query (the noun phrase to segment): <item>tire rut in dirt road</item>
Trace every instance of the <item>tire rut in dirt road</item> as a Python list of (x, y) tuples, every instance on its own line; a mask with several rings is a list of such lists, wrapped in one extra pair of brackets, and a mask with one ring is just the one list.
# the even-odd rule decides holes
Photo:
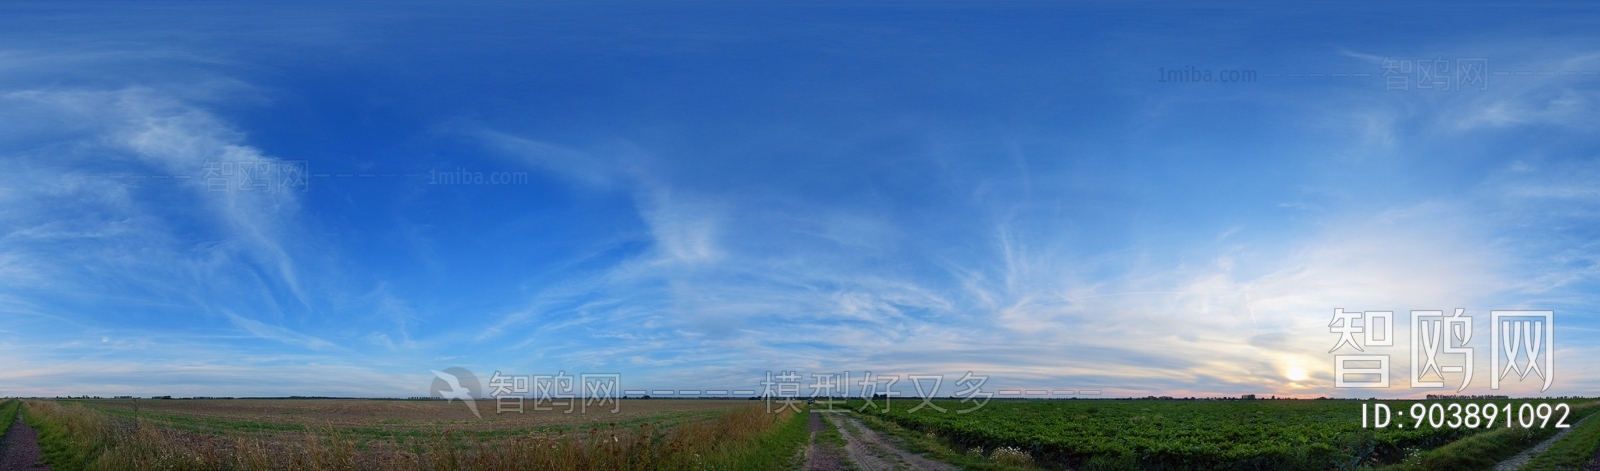
[(0, 471), (49, 471), (49, 466), (43, 464), (41, 451), (38, 445), (38, 435), (36, 431), (24, 423), (19, 416), (10, 426), (0, 444)]
[(805, 471), (844, 471), (850, 469), (849, 465), (845, 462), (844, 451), (840, 450), (834, 443), (818, 442), (819, 433), (827, 432), (832, 425), (822, 417), (822, 413), (810, 412), (808, 426), (810, 433), (810, 440), (805, 453)]
[(949, 464), (932, 460), (899, 448), (857, 419), (843, 412), (826, 413), (830, 422), (840, 429), (847, 443), (845, 450), (850, 461), (860, 471), (920, 470), (941, 471), (955, 471), (959, 469)]

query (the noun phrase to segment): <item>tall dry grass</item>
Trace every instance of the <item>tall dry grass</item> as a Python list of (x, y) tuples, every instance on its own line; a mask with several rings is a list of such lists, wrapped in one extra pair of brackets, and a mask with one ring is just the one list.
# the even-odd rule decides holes
[(636, 427), (596, 426), (580, 433), (524, 435), (490, 441), (476, 441), (468, 434), (444, 430), (419, 443), (378, 445), (361, 451), (355, 438), (337, 429), (325, 429), (298, 435), (289, 433), (223, 436), (173, 430), (138, 420), (114, 418), (86, 406), (42, 401), (27, 402), (29, 421), (41, 429), (48, 459), (59, 469), (112, 470), (143, 469), (197, 470), (327, 470), (394, 469), (407, 470), (699, 470), (772, 468), (754, 457), (794, 454), (792, 450), (764, 450), (789, 445), (771, 437), (798, 422), (793, 411), (773, 415), (758, 407), (738, 409), (711, 420), (683, 424), (663, 430), (646, 423)]

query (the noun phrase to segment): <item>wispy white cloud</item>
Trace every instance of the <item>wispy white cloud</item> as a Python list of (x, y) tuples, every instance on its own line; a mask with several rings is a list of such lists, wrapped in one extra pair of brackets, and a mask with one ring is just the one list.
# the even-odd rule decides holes
[[(547, 69), (592, 74), (579, 86), (520, 76), (562, 92), (493, 89), (494, 71), (429, 75), (457, 58), (367, 54), (410, 35), (358, 34), (340, 28), (363, 20), (282, 13), (256, 29), (166, 40), (145, 32), (143, 52), (117, 59), (114, 44), (56, 54), (0, 51), (0, 184), (0, 287), (0, 355), (29, 365), (0, 375), (19, 392), (396, 395), (427, 385), (425, 361), (543, 373), (556, 369), (620, 370), (641, 387), (752, 386), (766, 370), (989, 374), (998, 386), (1090, 388), (1137, 395), (1174, 392), (1331, 394), (1331, 309), (1396, 311), (1546, 305), (1586, 308), (1600, 265), (1593, 253), (1594, 171), (1587, 150), (1600, 106), (1587, 83), (1562, 77), (1495, 81), (1489, 91), (1390, 92), (1377, 82), (1257, 82), (1229, 88), (1153, 88), (1118, 77), (1112, 94), (1005, 64), (1067, 62), (985, 53), (986, 75), (908, 73), (914, 56), (866, 57), (890, 78), (827, 73), (830, 63), (775, 76), (725, 66), (728, 76), (681, 81), (579, 69), (603, 53)], [(209, 193), (202, 180), (90, 178), (105, 174), (199, 175), (208, 161), (298, 159), (280, 152), (322, 144), (314, 166), (425, 167), (437, 159), (526, 169), (542, 184), (500, 188), (342, 186), (308, 194)], [(1487, 52), (1498, 65), (1550, 64), (1549, 70), (1594, 70), (1594, 52), (1513, 42)], [(300, 48), (284, 63), (224, 46), (197, 48), (208, 37)], [(1390, 43), (1400, 51), (1335, 51), (1313, 58), (1368, 67), (1423, 46)], [(287, 117), (327, 116), (327, 124), (262, 128), (280, 147), (259, 141), (242, 125)], [(686, 52), (665, 34), (623, 48), (657, 58)], [(438, 98), (432, 90), (450, 90), (450, 110), (475, 121), (407, 114)], [(315, 82), (342, 72), (373, 81), (359, 92)], [(709, 60), (726, 51), (708, 35), (687, 51)], [(267, 91), (222, 76), (224, 69), (248, 76), (291, 89)], [(1577, 367), (1562, 388), (1591, 386), (1594, 372)], [(1107, 64), (1088, 61), (1073, 71), (1092, 82)], [(394, 158), (361, 152), (401, 141)], [(840, 35), (827, 54), (858, 54)], [(524, 57), (506, 71), (553, 65)], [(104, 372), (102, 385), (85, 372), (52, 379), (50, 371)], [(1309, 370), (1312, 380), (1289, 381), (1290, 367)], [(241, 108), (279, 99), (269, 113)], [(415, 251), (390, 250), (394, 233)], [(130, 78), (107, 71), (125, 67), (146, 72)], [(1562, 357), (1589, 354), (1582, 346), (1566, 346)], [(1561, 142), (1532, 141), (1532, 129)], [(1153, 60), (1139, 52), (1116, 62)]]
[(542, 141), (510, 135), (505, 133), (486, 129), (477, 128), (467, 131), (496, 154), (510, 157), (529, 167), (540, 170), (554, 173), (583, 185), (598, 188), (609, 188), (622, 183), (627, 177), (616, 161), (603, 154), (587, 153)]
[[(227, 349), (236, 340), (204, 333), (219, 327), (322, 355), (324, 364), (348, 364), (352, 350), (282, 325), (291, 318), (275, 292), (291, 292), (289, 312), (304, 312), (312, 302), (300, 282), (295, 244), (303, 242), (298, 219), (299, 200), (294, 193), (209, 192), (206, 186), (207, 162), (244, 161), (274, 165), (284, 162), (244, 143), (247, 137), (204, 109), (156, 89), (132, 87), (112, 90), (38, 89), (0, 93), (7, 128), (4, 159), (10, 169), (0, 194), (8, 203), (0, 213), (0, 277), (9, 287), (0, 306), (12, 319), (36, 318), (25, 333), (10, 334), (36, 347), (71, 337), (40, 329), (44, 323), (75, 325), (103, 342), (69, 340), (56, 346), (81, 354), (53, 357), (30, 354), (16, 357), (34, 367), (60, 371), (108, 371), (107, 367), (85, 367), (101, 346), (133, 349), (134, 357), (120, 361), (127, 387), (151, 391), (161, 371), (190, 377), (189, 389), (199, 391), (206, 385), (193, 379), (201, 370), (242, 373), (248, 366), (213, 362), (216, 349)], [(196, 338), (189, 348), (170, 350), (118, 340), (131, 328)], [(389, 299), (385, 314), (401, 323), (402, 343), (406, 315)], [(275, 367), (260, 366), (263, 375), (294, 376)], [(51, 386), (35, 381), (32, 391), (48, 391)], [(186, 367), (194, 362), (212, 363), (199, 369)], [(153, 180), (150, 175), (189, 177)], [(111, 305), (114, 315), (96, 315)], [(145, 178), (114, 178), (110, 175), (134, 175)], [(86, 313), (82, 305), (99, 305)]]
[(1472, 114), (1467, 115), (1458, 122), (1458, 126), (1467, 129), (1482, 127), (1503, 127), (1515, 125), (1556, 125), (1581, 130), (1590, 130), (1600, 123), (1600, 92), (1551, 87), (1543, 88), (1522, 91), (1512, 96), (1495, 99), (1483, 104)]
[(337, 348), (334, 344), (315, 337), (296, 332), (282, 327), (269, 325), (228, 312), (226, 315), (233, 324), (261, 338), (302, 347), (313, 350), (325, 350)]
[[(1029, 220), (1003, 205), (988, 214), (988, 232), (976, 223), (964, 234), (990, 245), (955, 249), (940, 262), (942, 274), (875, 263), (928, 253), (893, 252), (921, 228), (855, 215), (822, 205), (785, 206), (782, 222), (774, 223), (756, 201), (720, 193), (696, 194), (659, 180), (630, 183), (654, 244), (647, 254), (621, 263), (583, 287), (590, 296), (581, 315), (541, 300), (505, 320), (547, 319), (524, 345), (566, 333), (627, 338), (629, 343), (567, 354), (552, 348), (543, 358), (595, 363), (608, 355), (701, 378), (748, 382), (748, 371), (795, 366), (910, 372), (982, 371), (1013, 382), (1151, 393), (1177, 389), (1233, 393), (1271, 391), (1307, 395), (1333, 394), (1327, 323), (1333, 309), (1406, 311), (1463, 307), (1477, 311), (1504, 307), (1518, 283), (1513, 253), (1482, 225), (1501, 227), (1506, 221), (1480, 203), (1433, 199), (1386, 205), (1379, 212), (1319, 210), (1312, 215), (1320, 229), (1286, 240), (1276, 232), (1233, 227), (1210, 243), (1151, 250), (1183, 251), (1201, 264), (1151, 262), (1147, 254), (1128, 252), (1086, 257), (1065, 242), (1038, 237)], [(1398, 123), (1409, 118), (1386, 112), (1355, 137), (1356, 145), (1400, 148)], [(1307, 369), (1313, 380), (1296, 382), (1285, 377), (1288, 367)], [(850, 236), (828, 230), (842, 220)], [(514, 323), (502, 322), (495, 333), (513, 330)]]

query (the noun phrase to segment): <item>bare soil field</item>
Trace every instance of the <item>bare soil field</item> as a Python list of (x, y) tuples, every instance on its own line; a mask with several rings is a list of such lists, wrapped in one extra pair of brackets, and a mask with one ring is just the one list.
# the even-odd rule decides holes
[(600, 406), (592, 404), (585, 410), (579, 403), (570, 407), (525, 401), (521, 413), (509, 410), (497, 413), (495, 400), (479, 400), (477, 406), (481, 418), (475, 416), (462, 401), (419, 400), (335, 399), (174, 399), (170, 400), (79, 400), (70, 401), (101, 409), (116, 415), (168, 423), (179, 428), (212, 431), (217, 429), (247, 431), (254, 427), (266, 431), (326, 428), (400, 432), (446, 430), (489, 432), (494, 431), (557, 431), (594, 423), (634, 423), (645, 421), (676, 423), (685, 419), (710, 418), (730, 409), (757, 404), (747, 400), (689, 400), (623, 399), (614, 414), (610, 403)]
[(25, 400), (30, 422), (39, 424), (47, 462), (67, 468), (128, 469), (168, 468), (225, 469), (700, 469), (704, 468), (781, 469), (804, 443), (805, 423), (795, 415), (765, 411), (760, 402), (744, 400), (629, 400), (590, 409), (525, 405), (524, 412), (496, 413), (494, 401), (478, 401), (480, 419), (461, 402), (415, 400), (299, 399), (111, 400)]

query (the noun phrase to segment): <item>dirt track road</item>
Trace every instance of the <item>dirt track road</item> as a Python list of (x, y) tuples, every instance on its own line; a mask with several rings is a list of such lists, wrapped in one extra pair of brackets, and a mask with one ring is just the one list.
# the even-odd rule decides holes
[(19, 416), (15, 422), (11, 424), (0, 444), (0, 471), (30, 471), (49, 470), (48, 466), (41, 463), (41, 452), (37, 442), (38, 438), (37, 432), (25, 424)]
[[(816, 432), (827, 428), (818, 428), (819, 421), (839, 430), (846, 443), (842, 451), (845, 460), (858, 471), (899, 471), (906, 470), (957, 471), (955, 466), (932, 460), (900, 448), (891, 441), (868, 427), (859, 420), (842, 411), (812, 412), (813, 435), (812, 456), (838, 455), (838, 448), (816, 443)], [(807, 470), (826, 471), (842, 469), (843, 463), (836, 464), (831, 462), (808, 460)]]

